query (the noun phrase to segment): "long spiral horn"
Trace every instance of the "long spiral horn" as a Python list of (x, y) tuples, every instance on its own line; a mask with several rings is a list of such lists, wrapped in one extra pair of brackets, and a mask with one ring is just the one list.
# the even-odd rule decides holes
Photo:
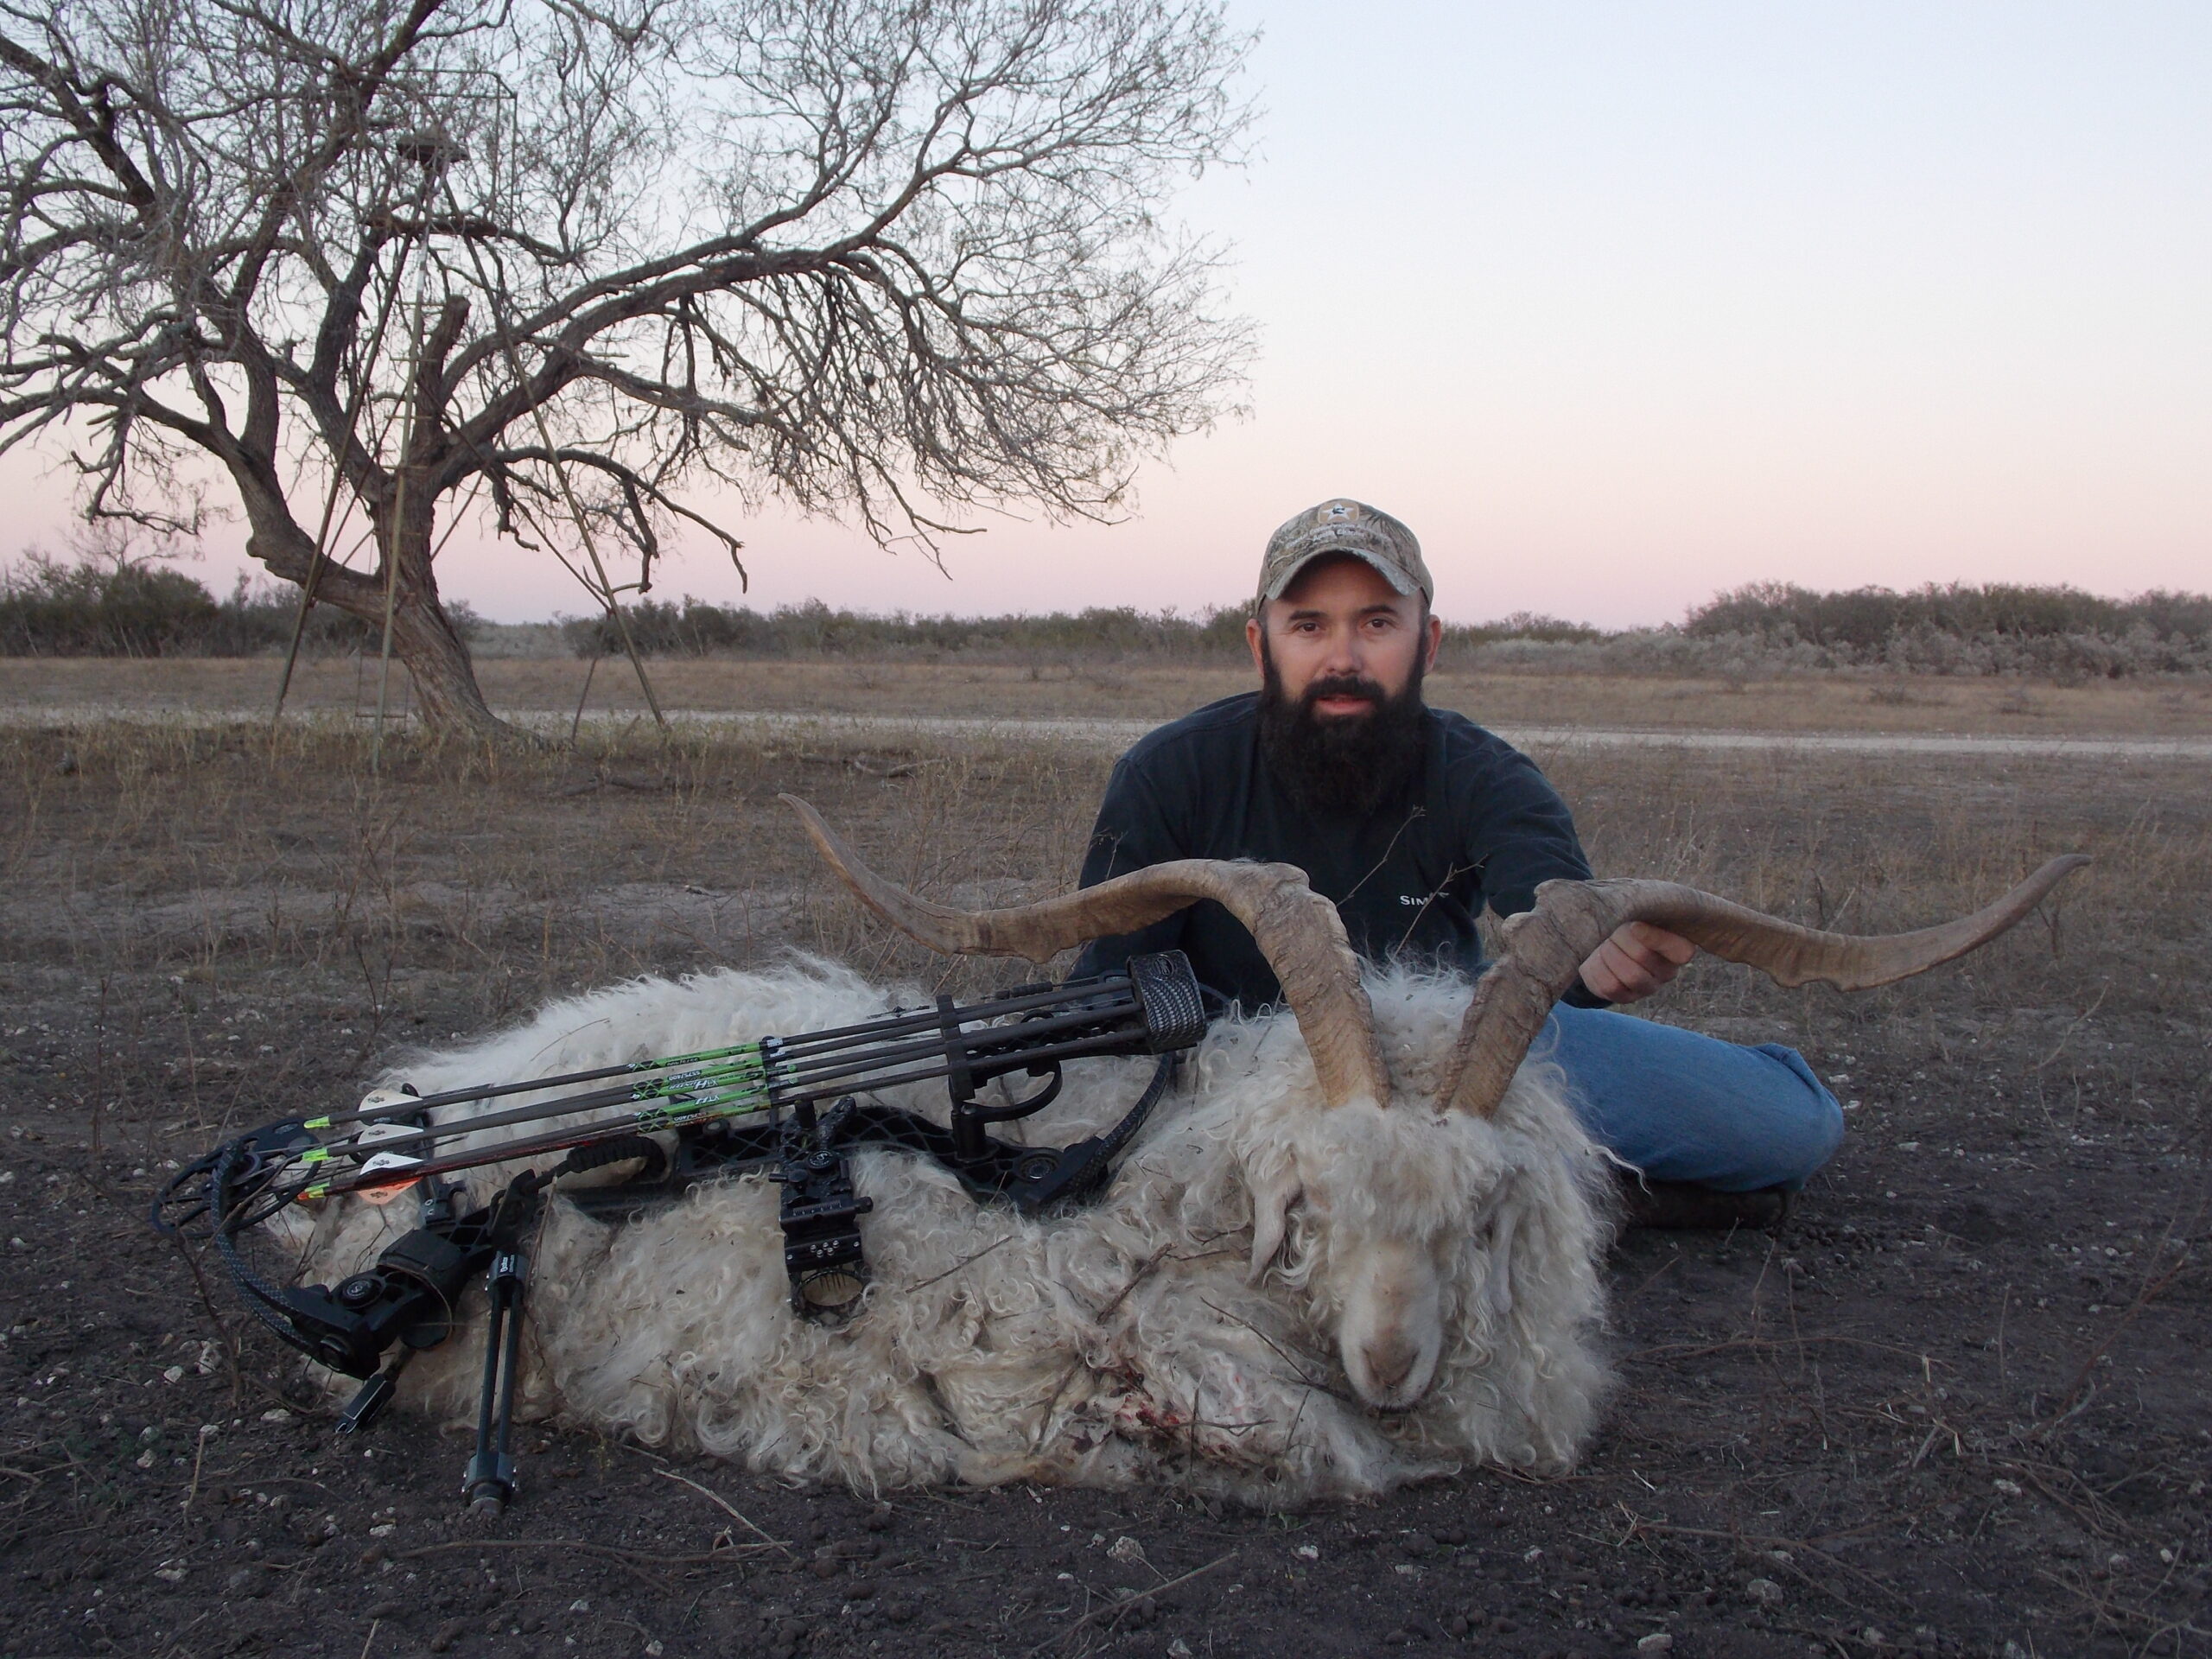
[(2093, 861), (2076, 853), (2055, 858), (1998, 900), (1971, 915), (1920, 931), (1886, 936), (1852, 936), (1804, 928), (1677, 883), (1638, 880), (1547, 882), (1538, 888), (1536, 907), (1505, 922), (1503, 952), (1477, 984), (1439, 1096), (1460, 1111), (1491, 1116), (1560, 995), (1573, 983), (1581, 964), (1619, 925), (1639, 919), (1665, 929), (1726, 960), (1758, 967), (1785, 987), (1820, 981), (1846, 991), (1870, 988), (1911, 976), (1974, 950), (2018, 924), (2066, 877)]
[(1390, 1100), (1389, 1078), (1375, 1039), (1371, 1007), (1360, 981), (1360, 969), (1333, 903), (1310, 890), (1304, 873), (1288, 865), (1212, 860), (1182, 860), (1152, 866), (1077, 892), (1021, 906), (971, 912), (925, 900), (873, 873), (805, 801), (787, 793), (779, 797), (795, 811), (822, 856), (858, 898), (886, 920), (932, 950), (949, 954), (1020, 957), (1039, 963), (1068, 946), (1134, 931), (1205, 899), (1221, 904), (1242, 922), (1275, 973), (1309, 1050), (1325, 1103), (1334, 1107), (1362, 1099), (1382, 1105)]

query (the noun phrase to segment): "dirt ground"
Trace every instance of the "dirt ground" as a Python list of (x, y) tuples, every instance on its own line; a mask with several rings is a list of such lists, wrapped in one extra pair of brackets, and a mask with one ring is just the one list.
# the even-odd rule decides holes
[[(2014, 737), (2100, 736), (2201, 737), (2212, 734), (2212, 680), (2140, 680), (2059, 686), (2010, 680), (1841, 674), (1746, 679), (1465, 671), (1446, 661), (1428, 683), (1428, 701), (1490, 725), (1629, 729), (1986, 734)], [(1085, 662), (1044, 664), (653, 659), (647, 666), (663, 706), (670, 711), (965, 715), (983, 717), (1163, 720), (1249, 686), (1249, 668)], [(281, 664), (274, 659), (0, 659), (0, 710), (106, 709), (257, 711), (270, 708)], [(484, 693), (496, 709), (544, 714), (643, 714), (646, 707), (625, 660), (490, 659), (478, 664)], [(369, 717), (377, 707), (376, 665), (348, 658), (303, 663), (290, 693), (289, 707)], [(390, 707), (407, 708), (406, 675), (394, 672)]]
[(1279, 1515), (1226, 1510), (1173, 1493), (805, 1491), (569, 1432), (524, 1435), (521, 1503), (490, 1526), (460, 1513), (462, 1446), (394, 1413), (361, 1442), (339, 1440), (283, 1354), (143, 1214), (166, 1167), (240, 1126), (343, 1103), (405, 1049), (514, 1017), (549, 995), (631, 973), (760, 961), (796, 944), (886, 976), (936, 970), (861, 916), (816, 874), (772, 797), (787, 787), (816, 799), (887, 872), (937, 896), (1014, 898), (1066, 882), (1108, 762), (1075, 749), (780, 747), (696, 734), (664, 750), (643, 734), (578, 752), (496, 755), (395, 745), (373, 778), (359, 732), (330, 725), (285, 734), (89, 726), (0, 732), (0, 1654), (1150, 1655), (2072, 1655), (2211, 1653), (2208, 1274), (2212, 797), (2201, 764), (1567, 753), (1553, 766), (1602, 871), (1674, 876), (1796, 918), (1872, 931), (1955, 914), (2063, 849), (2100, 861), (2054, 908), (1959, 968), (1860, 998), (1783, 990), (1701, 963), (1661, 1002), (1658, 1018), (1802, 1049), (1847, 1103), (1848, 1141), (1776, 1235), (1628, 1234), (1609, 1260), (1619, 1385), (1605, 1427), (1573, 1476), (1539, 1482), (1478, 1469), (1370, 1504)]

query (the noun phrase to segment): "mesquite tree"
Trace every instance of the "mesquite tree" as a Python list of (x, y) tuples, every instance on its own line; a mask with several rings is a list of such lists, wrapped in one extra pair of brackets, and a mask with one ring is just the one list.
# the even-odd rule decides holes
[(498, 730), (438, 598), (433, 561), (443, 531), (473, 503), (505, 534), (570, 564), (600, 595), (648, 585), (664, 538), (688, 519), (736, 556), (739, 543), (696, 507), (702, 489), (855, 519), (880, 542), (949, 531), (963, 506), (1031, 504), (1056, 517), (1112, 515), (1136, 458), (1211, 420), (1247, 348), (1243, 326), (1220, 313), (1209, 251), (1161, 227), (1156, 207), (1178, 179), (1223, 157), (1244, 121), (1227, 87), (1246, 48), (1210, 0), (0, 0), (1, 445), (60, 440), (80, 472), (87, 514), (176, 530), (233, 497), (262, 565), (391, 633), (430, 721), (451, 728)]

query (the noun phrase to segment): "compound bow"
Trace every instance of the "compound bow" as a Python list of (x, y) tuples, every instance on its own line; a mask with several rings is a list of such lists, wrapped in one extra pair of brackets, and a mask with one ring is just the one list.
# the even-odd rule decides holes
[[(613, 1222), (671, 1201), (700, 1181), (761, 1170), (778, 1183), (792, 1308), (804, 1318), (836, 1321), (854, 1313), (869, 1281), (859, 1222), (872, 1203), (854, 1190), (849, 1154), (868, 1146), (901, 1148), (938, 1161), (979, 1200), (1007, 1200), (1027, 1214), (1092, 1198), (1166, 1088), (1178, 1055), (1200, 1039), (1207, 1022), (1198, 984), (1180, 951), (1132, 957), (1124, 970), (1058, 985), (1027, 985), (968, 1007), (950, 999), (853, 1026), (565, 1074), (417, 1095), (405, 1086), (376, 1090), (351, 1110), (268, 1124), (222, 1143), (179, 1172), (155, 1199), (151, 1219), (161, 1231), (211, 1238), (246, 1306), (282, 1342), (363, 1384), (338, 1420), (341, 1433), (365, 1430), (391, 1400), (407, 1360), (447, 1339), (467, 1283), (483, 1274), (491, 1312), (475, 1450), (462, 1485), (471, 1507), (497, 1511), (515, 1496), (511, 1426), (530, 1236), (550, 1186), (563, 1177), (634, 1160), (639, 1167), (617, 1184), (563, 1192), (585, 1212)], [(412, 1188), (419, 1193), (418, 1224), (384, 1249), (374, 1267), (331, 1285), (278, 1286), (248, 1259), (246, 1238), (289, 1205), (355, 1195), (385, 1203)], [(1057, 1099), (1070, 1058), (1150, 1053), (1160, 1058), (1151, 1083), (1114, 1128), (1062, 1149), (1015, 1145), (990, 1135), (986, 1126), (1032, 1116)], [(485, 1205), (466, 1210), (459, 1172), (557, 1154), (559, 1163), (518, 1174)], [(942, 1078), (952, 1100), (948, 1125), (861, 1095)], [(994, 1107), (976, 1098), (982, 1084), (1019, 1072), (1042, 1081), (1026, 1096)], [(497, 1110), (435, 1116), (524, 1094), (536, 1098)]]

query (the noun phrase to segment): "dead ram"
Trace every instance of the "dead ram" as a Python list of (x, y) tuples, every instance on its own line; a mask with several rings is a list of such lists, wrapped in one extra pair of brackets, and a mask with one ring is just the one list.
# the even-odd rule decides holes
[[(1503, 954), (1471, 992), (1457, 978), (1362, 969), (1332, 907), (1288, 867), (1204, 861), (1165, 864), (1041, 904), (975, 914), (925, 902), (872, 874), (804, 804), (793, 802), (823, 854), (870, 906), (937, 950), (1046, 960), (1079, 941), (1128, 931), (1202, 898), (1220, 901), (1248, 926), (1283, 984), (1287, 1009), (1216, 1025), (1098, 1203), (1046, 1220), (976, 1205), (944, 1170), (906, 1153), (870, 1151), (855, 1163), (875, 1282), (849, 1323), (812, 1325), (790, 1310), (773, 1186), (750, 1176), (697, 1189), (673, 1208), (613, 1228), (556, 1202), (539, 1236), (519, 1412), (734, 1461), (756, 1471), (868, 1488), (1021, 1479), (1102, 1485), (1159, 1481), (1275, 1503), (1377, 1492), (1408, 1478), (1477, 1462), (1554, 1471), (1572, 1465), (1597, 1419), (1609, 1381), (1601, 1344), (1610, 1166), (1568, 1109), (1555, 1069), (1525, 1058), (1553, 1003), (1596, 944), (1625, 920), (1648, 919), (1789, 986), (1819, 980), (1850, 990), (1895, 982), (1974, 949), (2024, 917), (2082, 858), (2058, 859), (1978, 914), (1912, 934), (1859, 938), (1805, 930), (1669, 882), (1548, 883), (1534, 911), (1506, 923)], [(836, 965), (800, 959), (773, 971), (643, 980), (553, 1004), (520, 1028), (420, 1061), (406, 1075), (427, 1093), (497, 1075), (523, 1078), (867, 1020), (918, 994), (873, 987)], [(351, 1198), (293, 1224), (303, 1276), (334, 1280), (373, 1258), (405, 1219)], [(402, 1397), (445, 1421), (473, 1414), (481, 1333), (427, 1353), (405, 1373)], [(1141, 1087), (1145, 1062), (1091, 1061), (1049, 1119), (1056, 1141), (1102, 1129)], [(932, 1109), (920, 1085), (892, 1103)]]

